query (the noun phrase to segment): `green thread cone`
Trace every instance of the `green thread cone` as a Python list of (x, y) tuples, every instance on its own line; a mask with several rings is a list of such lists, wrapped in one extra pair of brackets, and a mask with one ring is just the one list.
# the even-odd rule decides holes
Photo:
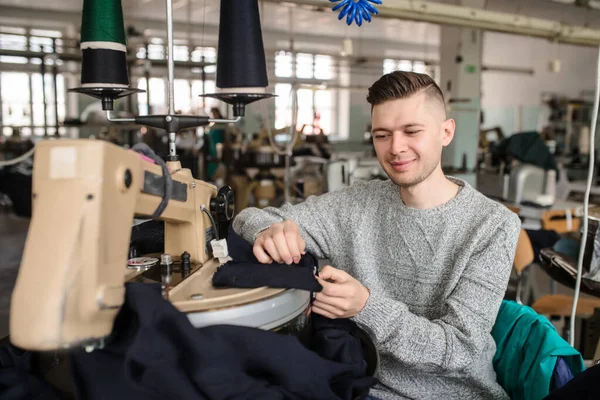
[(84, 0), (82, 17), (81, 34), (81, 42), (112, 42), (126, 45), (126, 40), (121, 0)]

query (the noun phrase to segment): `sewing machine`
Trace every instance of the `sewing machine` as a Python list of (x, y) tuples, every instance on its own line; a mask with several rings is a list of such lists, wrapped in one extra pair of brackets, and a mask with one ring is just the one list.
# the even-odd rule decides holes
[[(12, 343), (24, 349), (48, 350), (82, 346), (100, 346), (104, 337), (110, 334), (113, 321), (124, 299), (124, 281), (160, 281), (163, 285), (164, 295), (198, 327), (218, 323), (228, 323), (272, 329), (304, 315), (309, 302), (309, 293), (303, 291), (262, 288), (253, 289), (213, 288), (211, 282), (212, 276), (220, 261), (212, 256), (210, 242), (215, 239), (213, 211), (217, 218), (231, 218), (232, 199), (223, 190), (219, 194), (215, 186), (193, 178), (189, 170), (181, 169), (180, 162), (167, 162), (173, 183), (172, 195), (159, 219), (165, 222), (164, 253), (171, 257), (171, 269), (166, 274), (164, 265), (157, 264), (150, 267), (128, 267), (128, 252), (133, 216), (151, 216), (164, 198), (164, 179), (160, 166), (134, 152), (106, 142), (91, 140), (40, 141), (36, 150), (33, 179), (33, 214), (18, 277), (11, 302), (10, 329)], [(182, 274), (181, 255), (189, 252), (190, 264), (188, 272)]]

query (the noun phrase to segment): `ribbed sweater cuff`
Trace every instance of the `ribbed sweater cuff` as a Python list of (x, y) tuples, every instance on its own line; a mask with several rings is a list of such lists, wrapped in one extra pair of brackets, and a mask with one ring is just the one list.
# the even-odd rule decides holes
[(378, 342), (383, 339), (390, 328), (388, 325), (391, 320), (397, 320), (395, 316), (402, 312), (402, 305), (382, 295), (377, 291), (371, 290), (369, 297), (364, 307), (357, 315), (352, 318), (355, 322), (367, 330), (371, 334), (375, 336), (372, 339)]
[(233, 228), (240, 236), (250, 243), (254, 243), (258, 234), (271, 226), (275, 222), (259, 214), (250, 218), (249, 220), (241, 222), (240, 224), (234, 224)]

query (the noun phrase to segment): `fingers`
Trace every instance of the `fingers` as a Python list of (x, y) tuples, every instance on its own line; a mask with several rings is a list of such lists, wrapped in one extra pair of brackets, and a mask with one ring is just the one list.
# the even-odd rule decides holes
[(347, 311), (349, 307), (348, 306), (348, 302), (346, 298), (335, 297), (331, 297), (326, 295), (322, 293), (317, 293), (314, 302), (318, 302), (320, 304), (325, 304), (329, 306), (343, 311)]
[(321, 294), (332, 297), (338, 297), (342, 298), (344, 297), (348, 297), (347, 288), (343, 285), (338, 284), (340, 283), (332, 283), (324, 280), (321, 276), (317, 276), (317, 279), (323, 288), (321, 292), (316, 295)]
[(300, 235), (300, 231), (298, 225), (294, 222), (290, 220), (286, 220), (283, 224), (283, 234), (285, 238), (285, 242), (289, 251), (291, 258), (287, 264), (295, 263), (299, 263), (301, 257), (304, 252), (304, 242)]
[(341, 317), (345, 314), (344, 310), (335, 306), (318, 301), (314, 300), (316, 301), (313, 301), (313, 307), (316, 307), (329, 313), (337, 317)]
[(305, 248), (306, 248), (305, 242), (302, 238), (300, 234), (298, 234), (297, 239), (297, 245), (299, 250), (302, 255), (304, 255), (306, 252)]
[(314, 312), (330, 319), (336, 319), (337, 317), (336, 315), (328, 311), (317, 306), (313, 305), (312, 307), (312, 311)]
[(262, 239), (257, 239), (253, 247), (253, 251), (254, 255), (259, 262), (265, 264), (269, 264), (273, 262), (272, 258), (266, 253), (263, 247), (263, 244), (264, 240)]
[(335, 268), (329, 265), (323, 267), (319, 273), (319, 277), (324, 280), (335, 281), (333, 282), (342, 283), (348, 281), (348, 274), (341, 270)]
[(293, 262), (293, 258), (289, 244), (287, 240), (285, 232), (280, 228), (273, 236), (273, 241), (280, 258), (278, 262), (282, 262), (286, 264), (290, 264)]
[(285, 240), (288, 246), (289, 250), (290, 258), (288, 264), (295, 263), (299, 263), (301, 256), (301, 252), (298, 246), (298, 242), (297, 237), (299, 237), (298, 232), (289, 231), (284, 232)]
[(266, 237), (265, 237), (263, 246), (266, 251), (268, 254), (275, 262), (280, 263), (282, 262), (279, 253), (272, 237), (268, 236)]
[(305, 245), (304, 241), (301, 237), (299, 229), (296, 223), (290, 220), (274, 224), (258, 236), (255, 242), (254, 253), (258, 260), (263, 263), (268, 263), (274, 261), (278, 263), (283, 263), (290, 264), (299, 262), (301, 257), (304, 252)]

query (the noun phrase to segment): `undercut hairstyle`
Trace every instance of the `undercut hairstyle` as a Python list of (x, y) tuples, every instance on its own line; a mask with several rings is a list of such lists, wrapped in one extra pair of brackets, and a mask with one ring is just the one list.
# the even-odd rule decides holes
[(371, 105), (371, 109), (376, 105), (392, 100), (407, 98), (419, 92), (423, 91), (429, 100), (437, 102), (442, 111), (445, 119), (446, 114), (444, 96), (440, 88), (436, 83), (429, 75), (420, 73), (400, 71), (395, 71), (384, 75), (369, 88), (367, 98), (367, 102)]

